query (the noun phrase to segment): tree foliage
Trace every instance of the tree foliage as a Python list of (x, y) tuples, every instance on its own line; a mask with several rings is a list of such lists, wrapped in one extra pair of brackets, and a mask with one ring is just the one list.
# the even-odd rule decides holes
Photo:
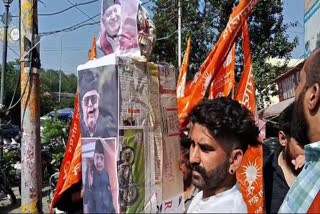
[[(62, 98), (60, 104), (58, 101), (58, 97), (53, 93), (59, 91), (59, 71), (50, 69), (46, 70), (40, 68), (40, 115), (44, 115), (53, 110), (63, 108), (70, 107), (74, 107), (74, 97), (66, 98)], [(10, 110), (10, 114), (11, 118), (13, 124), (20, 125), (20, 119), (21, 109), (20, 105), (19, 100), (21, 96), (20, 75), (20, 71), (15, 69), (15, 66), (19, 65), (18, 60), (7, 63), (6, 70), (6, 79), (4, 87), (5, 91), (4, 104), (9, 108), (12, 98), (13, 98), (12, 104), (18, 103), (14, 108)], [(62, 83), (61, 92), (75, 94), (77, 86), (77, 78), (75, 74), (66, 74), (62, 72), (62, 76), (61, 81)], [(14, 93), (17, 86), (18, 86), (15, 95)]]
[[(288, 60), (291, 56), (291, 52), (298, 43), (297, 37), (290, 42), (287, 31), (289, 28), (298, 25), (294, 23), (285, 24), (283, 20), (283, 1), (275, 0), (259, 0), (251, 15), (248, 19), (251, 47), (252, 58), (256, 87), (259, 95), (257, 96), (259, 108), (264, 107), (264, 104), (268, 104), (270, 94), (275, 94), (275, 86), (269, 83), (285, 69), (283, 68), (274, 68), (265, 61), (270, 58), (280, 58)], [(219, 38), (227, 23), (232, 10), (233, 6), (239, 3), (239, 0), (208, 0), (192, 1), (181, 1), (182, 11), (182, 50), (185, 50), (186, 43), (188, 35), (190, 35), (192, 43), (188, 74), (188, 79), (192, 78), (196, 71), (197, 72), (200, 65), (205, 59), (212, 48)], [(177, 16), (177, 1), (167, 0), (154, 0), (153, 17), (157, 30), (157, 36), (158, 40), (153, 52), (153, 60), (158, 61), (165, 61), (173, 64), (177, 67), (177, 33), (176, 33), (178, 21)], [(236, 63), (236, 75), (238, 81), (242, 72), (243, 62), (243, 56), (240, 38), (237, 42)]]

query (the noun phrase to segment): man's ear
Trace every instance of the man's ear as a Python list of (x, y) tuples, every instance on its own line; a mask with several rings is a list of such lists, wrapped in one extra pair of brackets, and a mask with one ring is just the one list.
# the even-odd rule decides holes
[(308, 90), (306, 94), (307, 96), (307, 108), (311, 111), (316, 110), (317, 106), (318, 107), (320, 99), (320, 87), (318, 83), (313, 84)]
[(285, 147), (286, 146), (288, 141), (287, 138), (286, 134), (282, 131), (279, 131), (278, 134), (279, 144), (280, 142), (281, 146)]
[(242, 150), (240, 149), (236, 149), (231, 152), (230, 161), (229, 173), (233, 175), (240, 166), (244, 155)]

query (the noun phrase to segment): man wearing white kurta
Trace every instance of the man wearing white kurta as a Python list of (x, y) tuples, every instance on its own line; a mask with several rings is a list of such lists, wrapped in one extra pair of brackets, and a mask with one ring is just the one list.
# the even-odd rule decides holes
[(191, 203), (188, 210), (188, 213), (214, 213), (212, 212), (221, 213), (247, 213), (247, 207), (244, 201), (241, 193), (239, 190), (238, 184), (234, 185), (231, 189), (216, 195), (206, 198), (202, 199), (203, 193), (202, 191), (197, 194)]
[(188, 136), (191, 142), (190, 151), (190, 162), (192, 170), (192, 182), (194, 186), (201, 190), (193, 199), (187, 212), (190, 213), (247, 213), (247, 207), (244, 201), (236, 180), (236, 171), (242, 163), (243, 156), (249, 144), (253, 146), (258, 144), (258, 138), (259, 130), (254, 121), (252, 116), (248, 110), (244, 108), (237, 102), (228, 98), (220, 98), (213, 100), (206, 100), (195, 106), (190, 115), (189, 132)]

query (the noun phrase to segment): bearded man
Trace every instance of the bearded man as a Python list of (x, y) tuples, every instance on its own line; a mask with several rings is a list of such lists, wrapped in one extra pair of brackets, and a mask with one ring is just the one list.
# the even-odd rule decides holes
[(293, 121), (291, 125), (291, 131), (292, 135), (300, 144), (304, 145), (305, 155), (305, 164), (303, 169), (290, 189), (278, 213), (320, 213), (320, 198), (319, 194), (320, 186), (320, 49), (315, 49), (305, 61), (302, 69), (300, 73), (300, 81), (295, 92), (295, 102), (293, 117)]
[(190, 162), (192, 170), (192, 181), (193, 185), (201, 190), (193, 199), (187, 213), (247, 213), (247, 207), (238, 186), (236, 178), (236, 170), (240, 167), (244, 154), (247, 149), (248, 145), (257, 145), (259, 132), (257, 127), (250, 112), (236, 101), (224, 97), (213, 100), (206, 100), (195, 106), (190, 115), (189, 132), (189, 137), (191, 141), (190, 152)]
[(293, 111), (294, 103), (292, 103), (285, 109), (280, 114), (278, 123), (279, 125), (278, 137), (281, 147), (264, 160), (264, 167), (263, 171), (265, 191), (266, 213), (278, 213), (280, 207), (287, 193), (294, 182), (298, 174), (300, 173), (305, 162), (304, 153), (303, 147), (292, 137), (290, 131), (290, 127), (292, 120), (292, 115)]

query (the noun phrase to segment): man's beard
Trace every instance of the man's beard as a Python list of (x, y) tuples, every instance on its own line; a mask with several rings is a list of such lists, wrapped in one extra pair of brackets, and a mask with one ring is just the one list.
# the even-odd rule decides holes
[(200, 182), (194, 181), (194, 179), (192, 179), (192, 182), (196, 188), (203, 190), (212, 189), (217, 189), (226, 178), (227, 174), (227, 170), (229, 165), (227, 159), (225, 159), (223, 163), (215, 169), (207, 172), (205, 169), (197, 164), (191, 164), (191, 166), (192, 170), (197, 172), (201, 175)]
[(305, 145), (310, 143), (310, 140), (308, 136), (308, 129), (309, 129), (306, 118), (304, 112), (303, 99), (304, 101), (306, 91), (304, 89), (299, 96), (297, 101), (295, 103), (292, 116), (291, 129), (291, 136), (296, 139), (296, 141), (300, 144)]
[[(295, 170), (295, 166), (293, 165), (292, 160), (294, 159), (292, 155), (290, 150), (290, 146), (288, 145), (284, 148), (283, 153), (283, 158), (285, 159), (287, 166), (289, 166), (290, 169), (292, 173), (296, 176), (301, 172), (302, 168), (301, 168), (297, 170)], [(288, 142), (288, 144), (289, 144), (293, 142)]]

